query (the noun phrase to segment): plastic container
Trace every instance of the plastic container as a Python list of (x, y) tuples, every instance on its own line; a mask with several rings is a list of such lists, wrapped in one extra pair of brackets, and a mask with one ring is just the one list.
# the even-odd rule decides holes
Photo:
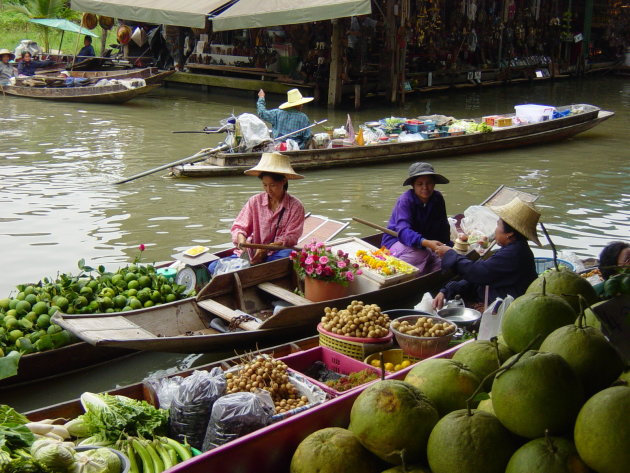
[(555, 110), (555, 107), (546, 105), (531, 104), (515, 105), (515, 114), (518, 119), (530, 123), (537, 123), (551, 119), (552, 115)]
[[(542, 274), (545, 270), (550, 269), (555, 267), (553, 262), (553, 258), (545, 257), (535, 257), (534, 259), (536, 267), (537, 274)], [(565, 260), (557, 259), (558, 265), (560, 267), (565, 267), (572, 271), (575, 271), (575, 268), (573, 264)]]
[(160, 268), (158, 269), (157, 270), (157, 274), (162, 275), (168, 279), (169, 281), (173, 282), (178, 271), (174, 268)]
[(356, 387), (342, 392), (334, 389), (322, 382), (305, 375), (305, 372), (317, 361), (322, 361), (329, 370), (342, 375), (347, 375), (365, 370), (371, 371), (378, 375), (379, 370), (363, 362), (345, 355), (323, 346), (319, 346), (311, 349), (296, 353), (280, 358), (289, 368), (302, 374), (304, 377), (330, 394), (337, 395), (351, 391), (361, 386)]
[[(441, 337), (422, 337), (410, 335), (400, 332), (392, 327), (390, 329), (393, 333), (398, 344), (404, 352), (411, 356), (421, 359), (428, 358), (449, 348), (449, 344), (455, 333), (455, 331)], [(412, 324), (422, 315), (411, 315), (398, 318), (397, 321), (407, 321)], [(431, 315), (430, 317), (440, 323), (446, 322), (457, 327), (454, 323), (440, 317)]]
[(365, 363), (371, 366), (372, 361), (376, 360), (380, 360), (380, 353), (382, 353), (384, 363), (391, 363), (395, 365), (399, 364), (406, 360), (410, 361), (412, 364), (420, 360), (418, 358), (412, 357), (405, 353), (399, 348), (395, 348), (397, 349), (392, 349), (370, 355), (364, 360)]
[(319, 333), (320, 345), (324, 346), (338, 352), (358, 360), (363, 360), (369, 355), (376, 352), (386, 350), (393, 347), (393, 334), (390, 332), (387, 337), (379, 338), (360, 338), (346, 337), (331, 333), (322, 328), (321, 323), (316, 327)]

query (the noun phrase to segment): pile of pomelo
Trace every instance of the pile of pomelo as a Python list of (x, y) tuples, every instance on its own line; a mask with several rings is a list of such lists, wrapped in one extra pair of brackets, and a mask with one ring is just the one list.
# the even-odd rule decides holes
[(583, 313), (578, 317), (573, 306), (579, 306), (579, 295), (591, 303), (597, 300), (591, 286), (582, 284), (574, 273), (552, 270), (536, 281), (525, 295), (516, 299), (503, 316), (502, 337), (489, 341), (474, 341), (463, 346), (452, 359), (438, 358), (423, 361), (409, 370), (404, 381), (384, 379), (369, 386), (354, 400), (348, 429), (335, 427), (317, 431), (305, 438), (295, 451), (291, 464), (291, 473), (332, 472), (505, 473), (626, 473), (630, 471), (630, 387), (626, 383), (622, 358), (599, 329), (585, 324)]
[(158, 274), (155, 266), (134, 264), (124, 267), (113, 273), (107, 272), (103, 266), (94, 269), (86, 266), (82, 260), (78, 262), (81, 271), (78, 275), (66, 274), (59, 274), (55, 280), (45, 278), (37, 284), (17, 286), (18, 293), (13, 297), (0, 299), (0, 357), (14, 350), (26, 354), (60, 347), (73, 342), (73, 337), (59, 326), (50, 321), (56, 311), (73, 314), (107, 313), (139, 309), (174, 301), (186, 297), (184, 286), (170, 283), (164, 276)]

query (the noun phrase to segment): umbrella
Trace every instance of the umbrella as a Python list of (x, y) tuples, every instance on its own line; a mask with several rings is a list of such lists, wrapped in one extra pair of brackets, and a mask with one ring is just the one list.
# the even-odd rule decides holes
[(98, 38), (99, 36), (87, 29), (81, 27), (75, 23), (65, 19), (51, 19), (45, 18), (43, 19), (30, 19), (29, 22), (38, 24), (62, 30), (62, 34), (61, 39), (59, 50), (61, 51), (61, 45), (63, 41), (63, 36), (65, 31), (68, 31)]

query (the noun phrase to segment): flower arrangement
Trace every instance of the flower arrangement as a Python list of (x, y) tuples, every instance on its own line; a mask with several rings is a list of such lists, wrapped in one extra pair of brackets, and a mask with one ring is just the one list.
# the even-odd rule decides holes
[(393, 257), (388, 249), (384, 247), (377, 250), (368, 251), (364, 250), (357, 250), (356, 257), (360, 265), (375, 271), (383, 275), (388, 276), (396, 274), (410, 274), (417, 270), (415, 267), (397, 258)]
[(351, 262), (347, 254), (341, 250), (334, 252), (330, 247), (326, 247), (324, 243), (313, 240), (310, 244), (304, 246), (300, 252), (292, 251), (290, 257), (297, 273), (302, 277), (308, 276), (314, 279), (336, 282), (345, 285), (354, 280), (355, 275), (361, 274), (358, 264)]

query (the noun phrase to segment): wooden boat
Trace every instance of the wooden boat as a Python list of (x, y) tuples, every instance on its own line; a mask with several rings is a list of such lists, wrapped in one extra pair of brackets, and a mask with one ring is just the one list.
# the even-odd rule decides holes
[(168, 76), (172, 75), (175, 71), (161, 71), (155, 67), (149, 67), (147, 68), (103, 71), (77, 70), (68, 71), (71, 77), (80, 78), (85, 78), (97, 80), (100, 79), (129, 79), (140, 78), (145, 80), (146, 84), (161, 84)]
[(160, 84), (152, 84), (144, 86), (130, 89), (122, 85), (70, 87), (36, 87), (4, 85), (0, 85), (0, 92), (3, 94), (54, 101), (78, 102), (111, 104), (118, 103), (124, 103), (140, 95), (145, 94), (160, 86)]
[[(291, 164), (298, 171), (322, 168), (363, 165), (433, 157), (448, 156), (491, 151), (544, 143), (567, 138), (590, 129), (613, 116), (614, 112), (601, 110), (596, 106), (585, 104), (556, 107), (559, 112), (570, 109), (583, 111), (561, 118), (524, 125), (495, 128), (491, 133), (477, 133), (429, 139), (421, 141), (311, 150), (290, 151), (284, 153), (291, 157)], [(202, 163), (178, 166), (171, 169), (171, 173), (176, 176), (197, 177), (210, 177), (230, 175), (241, 175), (244, 170), (257, 164), (260, 158), (260, 153), (217, 153)], [(515, 114), (504, 114), (507, 118)], [(481, 122), (480, 117), (474, 121)]]
[[(220, 471), (224, 473), (251, 471), (262, 473), (272, 473), (289, 470), (290, 461), (297, 446), (305, 437), (317, 430), (328, 427), (348, 427), (352, 404), (357, 397), (371, 382), (357, 389), (267, 426), (172, 467), (168, 472), (193, 473), (204, 473), (210, 471)], [(27, 412), (26, 416), (32, 421), (59, 418), (72, 419), (84, 413), (79, 399), (62, 403)], [(261, 351), (277, 358), (314, 347), (318, 345), (318, 337), (311, 337), (290, 343), (266, 349)], [(157, 405), (154, 393), (141, 383), (130, 385), (107, 392), (112, 395), (122, 395), (139, 400), (144, 400), (152, 404)], [(209, 370), (216, 366), (226, 368), (239, 363), (239, 356), (195, 368)], [(450, 358), (465, 342), (430, 358)], [(403, 379), (414, 365), (389, 375), (386, 379)], [(189, 370), (175, 375), (188, 376), (193, 370)], [(268, 454), (273, 450), (273, 455)]]

